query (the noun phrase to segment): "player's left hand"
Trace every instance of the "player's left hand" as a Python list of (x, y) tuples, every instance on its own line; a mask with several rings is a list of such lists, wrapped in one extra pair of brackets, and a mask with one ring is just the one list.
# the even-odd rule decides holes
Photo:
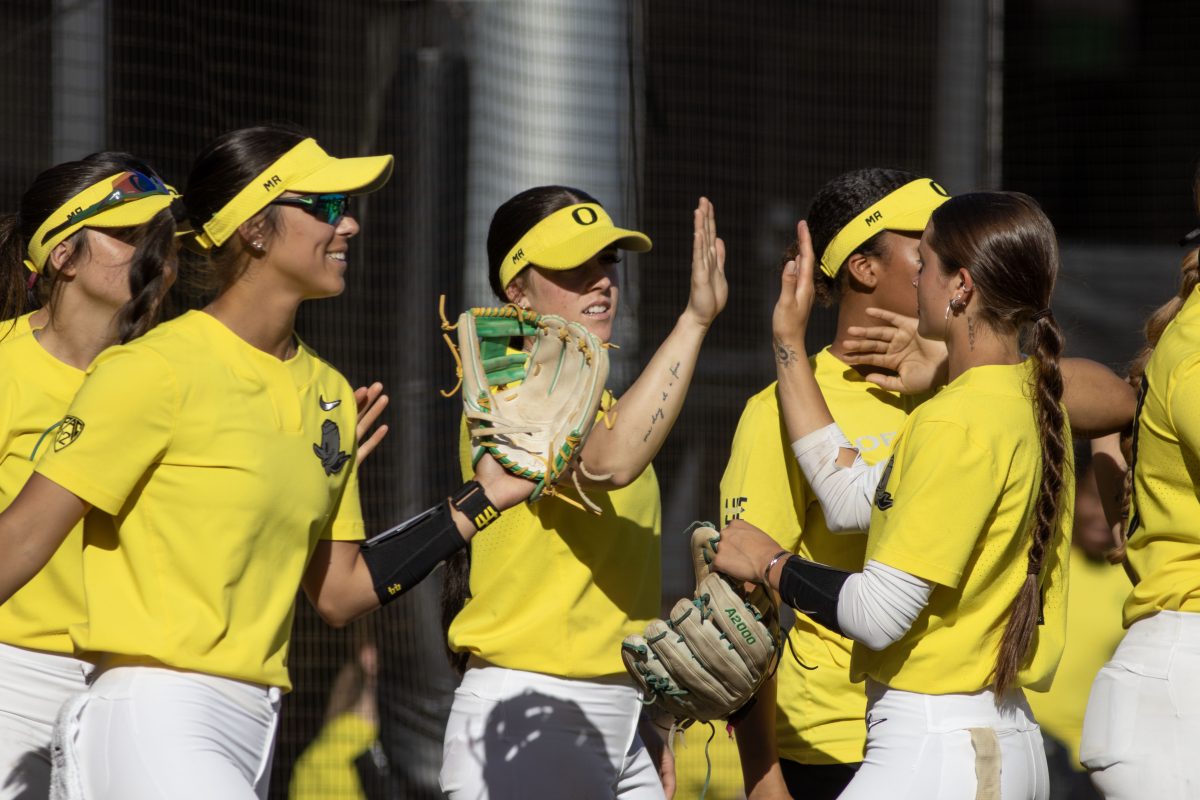
[(383, 393), (383, 385), (377, 381), (366, 387), (358, 387), (354, 392), (357, 409), (356, 439), (358, 443), (356, 454), (356, 467), (360, 466), (388, 433), (389, 427), (385, 424), (380, 424), (373, 432), (371, 429), (389, 403), (389, 397)]
[(850, 326), (847, 331), (849, 338), (842, 343), (845, 349), (844, 360), (849, 364), (876, 367), (893, 373), (871, 373), (866, 376), (867, 380), (885, 389), (906, 394), (916, 394), (929, 391), (945, 383), (948, 375), (948, 355), (945, 343), (923, 338), (917, 332), (918, 319), (874, 307), (866, 309), (867, 314), (880, 320), (882, 324), (877, 326)]
[(740, 519), (735, 519), (721, 531), (720, 538), (716, 544), (712, 568), (736, 580), (761, 584), (763, 579), (763, 570), (775, 554), (784, 549), (768, 535), (756, 527)]
[(727, 303), (728, 289), (724, 268), (725, 258), (725, 243), (716, 235), (715, 212), (712, 203), (702, 196), (694, 213), (693, 256), (689, 300), (684, 314), (690, 317), (703, 328), (708, 328)]

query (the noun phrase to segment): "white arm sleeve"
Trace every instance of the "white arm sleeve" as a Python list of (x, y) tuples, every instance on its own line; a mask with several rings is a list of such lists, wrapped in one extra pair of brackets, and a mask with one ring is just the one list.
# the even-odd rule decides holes
[(869, 560), (862, 573), (852, 574), (844, 584), (838, 597), (837, 612), (838, 625), (845, 635), (873, 650), (880, 650), (898, 640), (905, 634), (928, 603), (933, 585), (922, 579), (874, 560)]
[[(833, 532), (864, 532), (869, 526), (874, 493), (886, 464), (867, 465), (836, 424), (832, 423), (793, 442), (791, 446), (803, 472), (819, 501), (829, 530)], [(842, 448), (856, 451), (855, 460), (849, 468), (836, 464), (839, 452)]]

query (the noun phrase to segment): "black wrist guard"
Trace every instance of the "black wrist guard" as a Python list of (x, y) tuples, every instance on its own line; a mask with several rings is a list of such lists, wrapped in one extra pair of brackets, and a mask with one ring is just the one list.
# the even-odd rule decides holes
[(844, 635), (838, 623), (837, 612), (838, 599), (843, 585), (852, 573), (803, 559), (793, 555), (785, 564), (780, 575), (779, 587), (781, 599), (794, 609), (839, 635)]
[(467, 545), (451, 516), (448, 505), (444, 502), (402, 523), (367, 540), (360, 547), (381, 605), (386, 604), (417, 584), (442, 562)]
[(450, 504), (472, 521), (477, 531), (482, 530), (499, 518), (500, 513), (487, 496), (483, 488), (477, 481), (471, 480), (464, 484), (450, 499)]

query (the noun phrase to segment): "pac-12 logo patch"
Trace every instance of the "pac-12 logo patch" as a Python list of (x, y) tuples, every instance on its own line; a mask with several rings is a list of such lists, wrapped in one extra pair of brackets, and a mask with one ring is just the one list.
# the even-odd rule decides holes
[(65, 448), (74, 442), (81, 434), (85, 426), (83, 421), (76, 417), (68, 415), (64, 417), (55, 436), (54, 447), (54, 451), (59, 451)]
[(349, 454), (340, 450), (340, 432), (336, 423), (331, 420), (325, 420), (322, 426), (322, 440), (320, 444), (313, 444), (314, 452), (320, 461), (327, 475), (332, 475), (338, 472), (349, 458)]

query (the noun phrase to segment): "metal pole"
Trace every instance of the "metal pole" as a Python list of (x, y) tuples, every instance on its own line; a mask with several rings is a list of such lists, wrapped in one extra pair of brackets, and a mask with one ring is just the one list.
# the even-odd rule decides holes
[(51, 90), (52, 104), (52, 142), (51, 153), (53, 163), (77, 159), (92, 152), (104, 149), (107, 137), (107, 0), (52, 0)]

